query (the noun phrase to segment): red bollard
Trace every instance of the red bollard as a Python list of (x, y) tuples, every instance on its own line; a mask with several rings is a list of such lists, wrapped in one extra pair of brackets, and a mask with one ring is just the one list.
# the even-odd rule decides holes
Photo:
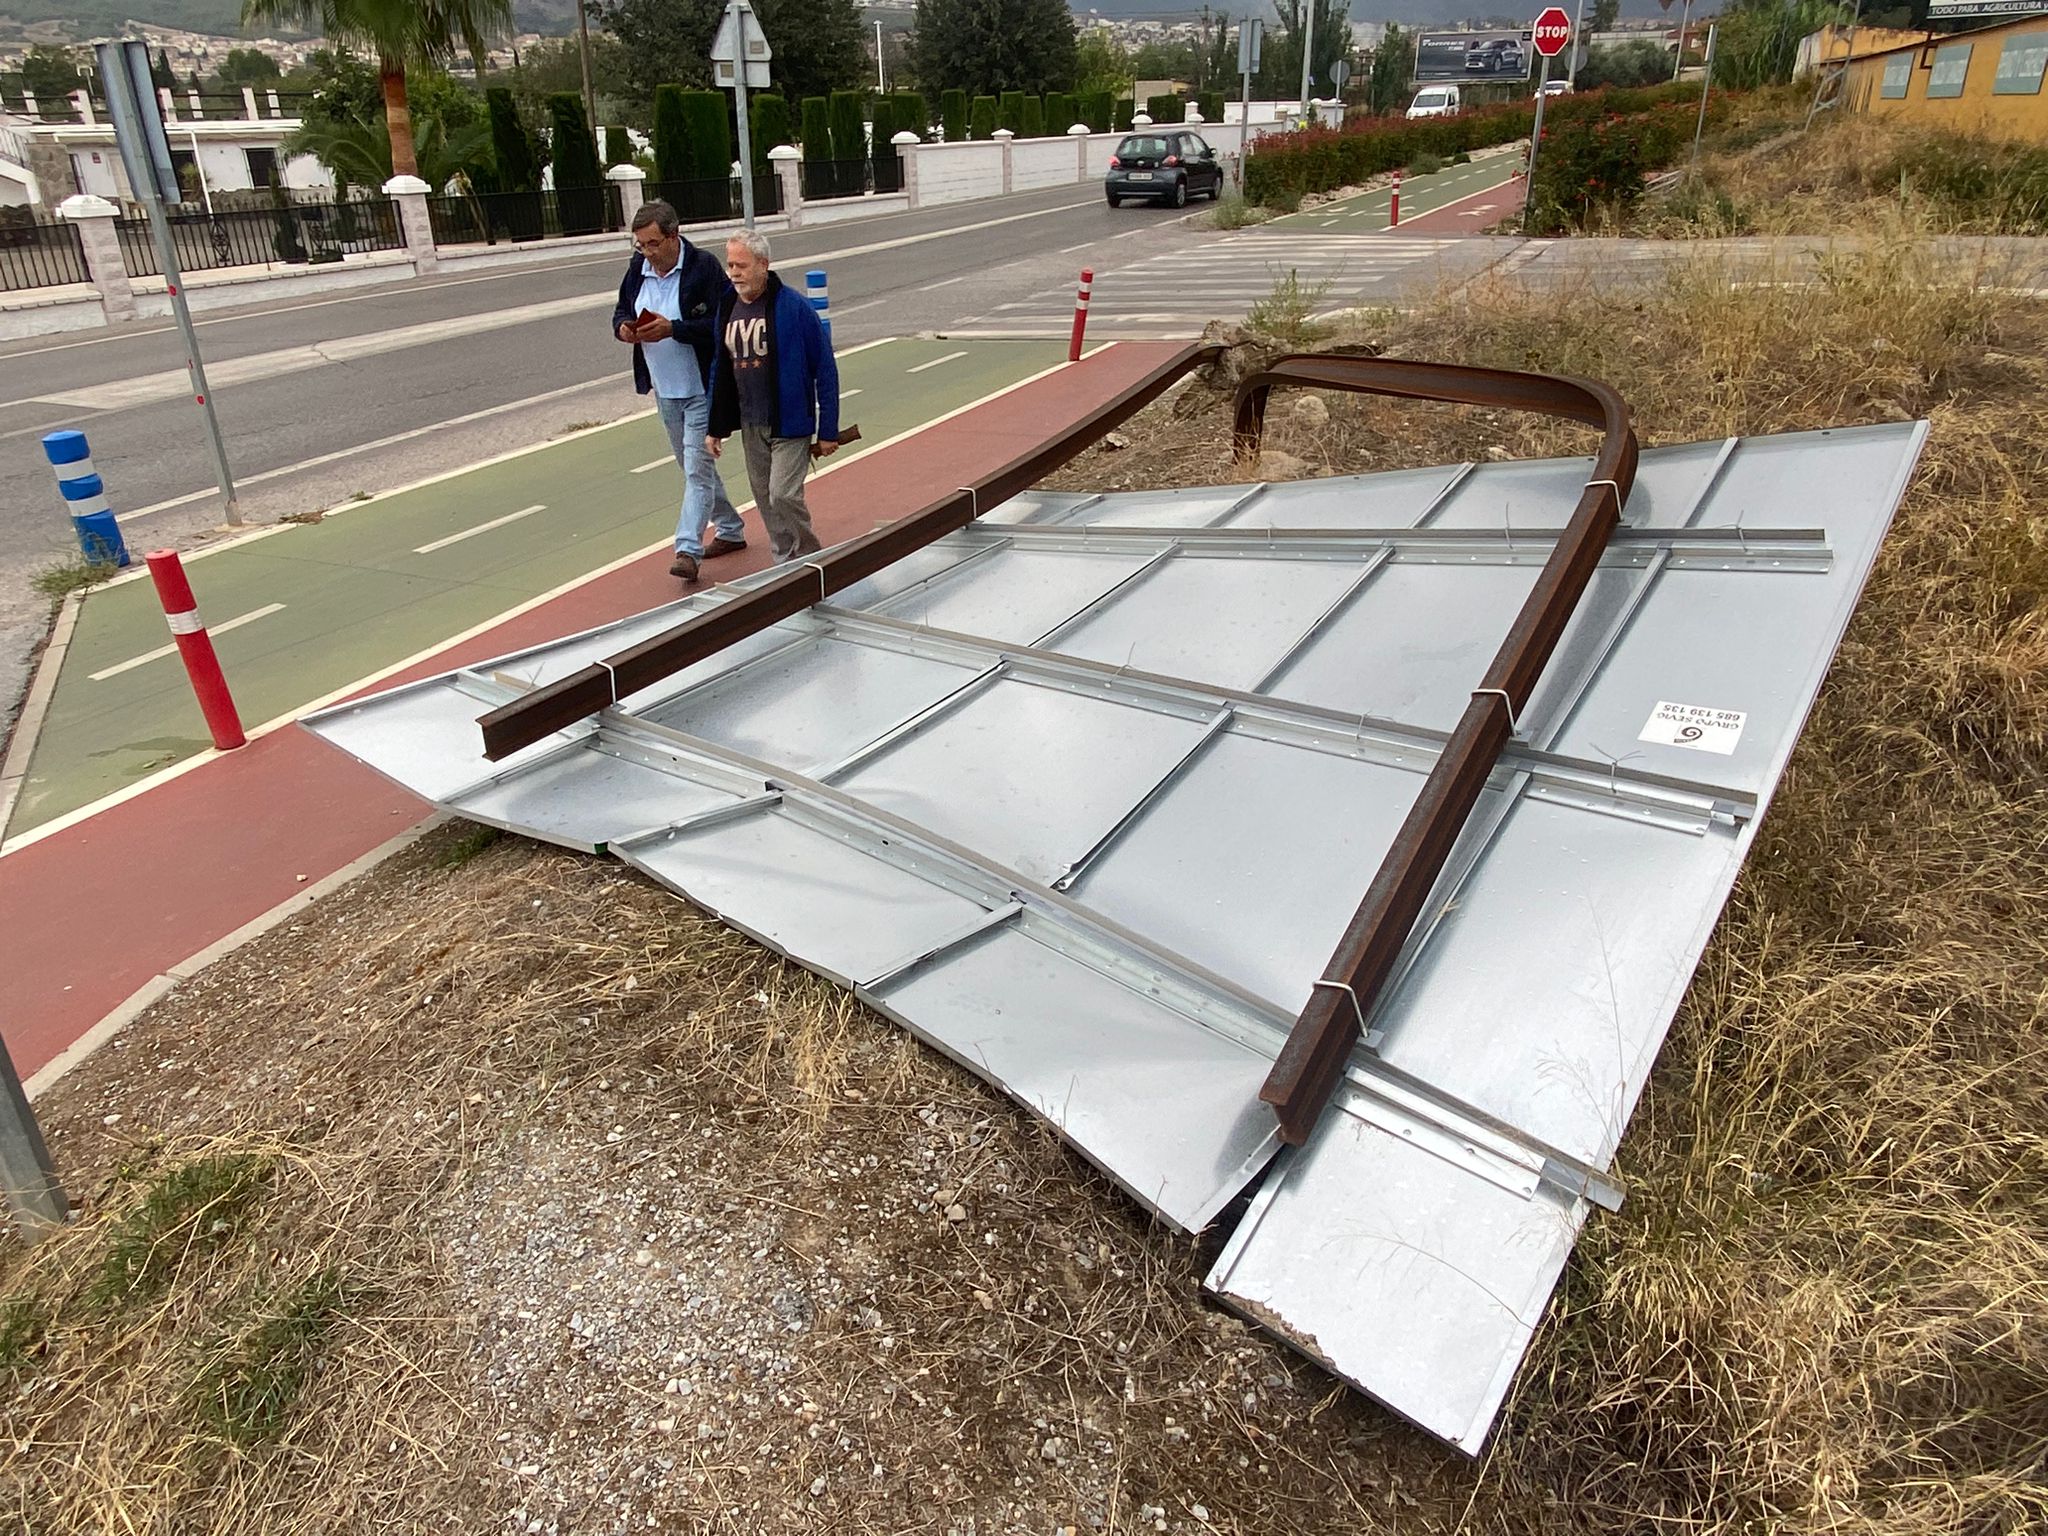
[(1083, 269), (1077, 295), (1076, 308), (1070, 343), (1069, 362), (1078, 362), (1082, 354), (1084, 334), (1093, 274), (1091, 269)]
[(1396, 168), (1392, 174), (1392, 191), (1391, 195), (1389, 229), (1398, 226), (1400, 219), (1400, 190), (1403, 170)]
[(190, 583), (175, 550), (160, 550), (147, 555), (146, 560), (170, 628), (217, 749), (224, 751), (242, 747), (247, 740), (211, 641), (200, 618)]

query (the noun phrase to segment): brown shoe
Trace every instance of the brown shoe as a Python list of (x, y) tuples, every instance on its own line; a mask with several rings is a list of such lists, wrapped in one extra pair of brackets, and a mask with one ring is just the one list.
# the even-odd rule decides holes
[(670, 568), (670, 574), (687, 582), (694, 582), (699, 578), (699, 563), (697, 559), (686, 554), (678, 553)]
[(748, 547), (744, 539), (730, 540), (721, 535), (716, 537), (705, 547), (702, 559), (709, 559), (744, 550)]

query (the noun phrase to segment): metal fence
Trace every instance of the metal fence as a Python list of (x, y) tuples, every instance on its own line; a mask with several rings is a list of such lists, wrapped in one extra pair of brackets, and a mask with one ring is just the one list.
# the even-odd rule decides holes
[[(665, 200), (675, 207), (683, 223), (721, 222), (741, 218), (743, 210), (742, 191), (739, 177), (693, 181), (647, 182), (643, 193), (648, 200)], [(758, 215), (773, 215), (783, 211), (779, 174), (770, 171), (756, 174), (753, 178), (755, 209)]]
[[(403, 248), (404, 241), (396, 206), (388, 199), (374, 196), (337, 203), (329, 201), (283, 201), (268, 208), (206, 211), (183, 205), (169, 214), (172, 240), (181, 268), (186, 272), (240, 266), (339, 262), (345, 254)], [(147, 217), (123, 217), (115, 222), (126, 271), (133, 277), (161, 275)]]
[(91, 281), (78, 228), (67, 221), (45, 219), (22, 210), (0, 210), (0, 291), (14, 291)]
[(879, 194), (901, 192), (904, 184), (903, 165), (900, 155), (893, 151), (872, 162), (872, 189)]
[(867, 190), (871, 162), (864, 158), (855, 160), (804, 160), (801, 164), (801, 190), (806, 201), (858, 196)]
[(601, 186), (548, 191), (433, 195), (426, 198), (435, 245), (516, 243), (547, 238), (623, 231), (625, 227), (620, 191), (614, 183)]

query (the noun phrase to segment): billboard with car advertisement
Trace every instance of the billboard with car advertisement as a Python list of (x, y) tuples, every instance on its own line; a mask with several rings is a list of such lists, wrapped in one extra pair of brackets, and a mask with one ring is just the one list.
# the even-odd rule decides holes
[(1468, 81), (1519, 81), (1528, 79), (1535, 54), (1530, 29), (1423, 33), (1417, 39), (1414, 78), (1417, 83)]

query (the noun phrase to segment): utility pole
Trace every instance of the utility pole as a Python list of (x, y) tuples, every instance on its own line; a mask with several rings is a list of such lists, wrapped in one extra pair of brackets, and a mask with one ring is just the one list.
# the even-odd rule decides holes
[(1577, 0), (1573, 29), (1572, 43), (1568, 54), (1566, 76), (1568, 86), (1575, 89), (1577, 64), (1585, 50), (1583, 26), (1585, 0)]
[(886, 84), (884, 74), (883, 29), (881, 20), (877, 19), (875, 23), (877, 78), (878, 93), (886, 93)]
[(1312, 60), (1314, 37), (1314, 13), (1317, 0), (1301, 0), (1303, 11), (1303, 47), (1300, 90), (1302, 119), (1305, 127), (1310, 117), (1310, 88), (1312, 81)]
[(604, 151), (601, 132), (597, 119), (591, 69), (590, 50), (585, 0), (577, 0), (577, 15), (579, 35), (582, 90), (587, 117), (587, 124), (601, 165)]

